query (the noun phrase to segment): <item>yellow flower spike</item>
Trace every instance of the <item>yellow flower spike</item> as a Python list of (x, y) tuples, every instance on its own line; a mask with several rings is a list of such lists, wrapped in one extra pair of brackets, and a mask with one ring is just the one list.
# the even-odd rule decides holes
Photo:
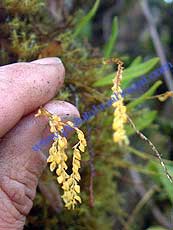
[(124, 126), (127, 122), (128, 121), (127, 116), (126, 110), (126, 106), (124, 106), (124, 101), (122, 95), (121, 96), (122, 90), (120, 86), (122, 78), (123, 70), (124, 69), (122, 61), (116, 58), (111, 58), (113, 59), (107, 60), (106, 59), (105, 64), (109, 64), (114, 63), (118, 65), (117, 71), (114, 79), (113, 80), (113, 85), (112, 89), (113, 93), (117, 95), (118, 100), (111, 105), (115, 108), (114, 113), (114, 117), (112, 127), (114, 131), (113, 137), (113, 141), (121, 145), (124, 144), (128, 144), (129, 142), (125, 131)]
[[(78, 144), (74, 146), (72, 166), (72, 172), (71, 176), (67, 179), (68, 187), (67, 184), (63, 184), (63, 188), (69, 188), (68, 193), (66, 192), (64, 192), (64, 194), (62, 197), (65, 203), (66, 203), (66, 207), (71, 208), (73, 209), (75, 206), (77, 202), (81, 203), (81, 199), (79, 195), (76, 194), (80, 193), (80, 185), (79, 187), (78, 182), (80, 179), (79, 169), (80, 167), (80, 161), (81, 157), (79, 149), (77, 149)], [(83, 135), (82, 137), (83, 139), (81, 140), (85, 140)], [(78, 133), (81, 133), (79, 130)]]
[[(67, 209), (74, 209), (77, 203), (81, 203), (81, 199), (79, 195), (80, 191), (80, 187), (78, 184), (81, 178), (79, 173), (81, 156), (80, 151), (83, 153), (87, 144), (84, 134), (81, 130), (73, 126), (75, 125), (70, 121), (64, 122), (63, 122), (60, 117), (57, 116), (50, 113), (46, 110), (44, 108), (40, 108), (35, 116), (37, 117), (40, 116), (46, 116), (49, 118), (49, 122), (50, 130), (54, 135), (54, 141), (50, 149), (49, 150), (49, 156), (47, 160), (48, 163), (50, 163), (50, 169), (52, 172), (56, 169), (57, 180), (64, 192), (65, 193), (61, 196), (64, 202)], [(65, 126), (66, 126), (68, 125), (74, 129), (77, 133), (77, 134), (79, 141), (73, 148), (72, 172), (70, 176), (66, 171), (68, 168), (66, 162), (68, 158), (66, 153), (65, 150), (67, 149), (67, 145), (68, 143), (66, 138), (62, 136), (62, 132), (63, 132)]]
[[(123, 103), (123, 98), (121, 94), (122, 93), (122, 89), (120, 88), (120, 84), (122, 79), (123, 67), (123, 62), (118, 59), (113, 58), (107, 61), (104, 61), (104, 65), (105, 64), (115, 63), (118, 64), (118, 68), (116, 74), (116, 75), (113, 81), (113, 85), (112, 89), (114, 93), (117, 96), (118, 100), (117, 102), (113, 103), (113, 107), (115, 108), (114, 114), (113, 127), (114, 131), (113, 138), (114, 142), (119, 143), (120, 145), (124, 144), (128, 145), (129, 141), (124, 128), (125, 123), (129, 122), (136, 133), (139, 137), (147, 143), (148, 143), (154, 153), (159, 160), (160, 161), (160, 165), (162, 166), (165, 173), (170, 182), (173, 183), (173, 179), (171, 175), (170, 175), (166, 166), (159, 152), (152, 142), (142, 133), (138, 130), (133, 122), (126, 112), (126, 108)], [(169, 98), (173, 96), (173, 91), (169, 91), (163, 94), (150, 97), (147, 99), (157, 98), (161, 101), (164, 101)], [(115, 124), (115, 122), (117, 123), (119, 124)]]

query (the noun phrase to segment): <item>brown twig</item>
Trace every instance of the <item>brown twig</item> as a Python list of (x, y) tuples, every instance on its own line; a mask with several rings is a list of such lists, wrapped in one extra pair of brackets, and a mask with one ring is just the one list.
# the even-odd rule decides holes
[(129, 116), (128, 115), (128, 119), (131, 125), (135, 131), (138, 136), (145, 141), (150, 145), (153, 151), (156, 155), (160, 162), (160, 163), (164, 170), (167, 176), (171, 183), (173, 183), (173, 179), (171, 175), (169, 173), (166, 166), (165, 165), (165, 164), (162, 159), (161, 155), (156, 148), (152, 142), (142, 133), (138, 130), (133, 122)]
[(89, 193), (90, 194), (89, 197), (89, 204), (92, 209), (94, 206), (94, 196), (93, 185), (93, 181), (95, 176), (95, 172), (94, 161), (95, 154), (92, 147), (91, 138), (91, 127), (88, 126), (88, 123), (87, 126), (87, 136), (88, 150), (90, 157), (89, 161), (90, 171), (90, 178)]
[(149, 200), (149, 198), (150, 200), (152, 196), (156, 190), (156, 188), (158, 187), (154, 186), (152, 187), (148, 190), (137, 204), (136, 206), (129, 217), (124, 226), (124, 230), (129, 230), (129, 228), (132, 224), (135, 219), (135, 218), (139, 212)]

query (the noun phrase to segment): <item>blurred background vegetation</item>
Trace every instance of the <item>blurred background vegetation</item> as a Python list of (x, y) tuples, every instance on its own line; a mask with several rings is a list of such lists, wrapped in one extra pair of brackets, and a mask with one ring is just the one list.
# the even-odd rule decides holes
[[(0, 5), (0, 61), (1, 65), (22, 61), (27, 61), (50, 56), (57, 56), (61, 58), (66, 68), (66, 78), (64, 87), (56, 98), (68, 101), (76, 105), (81, 113), (90, 110), (92, 106), (106, 101), (111, 95), (111, 83), (115, 70), (115, 66), (104, 66), (101, 58), (119, 57), (125, 64), (122, 87), (127, 88), (143, 75), (147, 74), (167, 61), (172, 63), (173, 33), (172, 21), (173, 11), (173, 1), (169, 0), (116, 0), (46, 0), (1, 0)], [(126, 129), (130, 139), (130, 147), (119, 147), (112, 142), (112, 131), (113, 109), (109, 108), (91, 119), (80, 128), (85, 131), (88, 141), (88, 151), (83, 155), (81, 173), (82, 177), (81, 188), (82, 204), (73, 211), (66, 210), (63, 206), (61, 198), (61, 193), (54, 177), (46, 170), (40, 181), (34, 205), (27, 219), (25, 229), (62, 230), (122, 230), (162, 230), (173, 229), (173, 185), (169, 182), (158, 161), (148, 145), (136, 136), (134, 131), (127, 125)], [(173, 122), (172, 118), (173, 106), (171, 99), (161, 102), (156, 99), (151, 99), (151, 96), (163, 93), (168, 90), (173, 90), (173, 80), (170, 71), (159, 76), (157, 80), (148, 82), (143, 88), (126, 97), (125, 101), (128, 109), (128, 113), (133, 120), (139, 130), (149, 137), (162, 154), (169, 171), (173, 175)]]

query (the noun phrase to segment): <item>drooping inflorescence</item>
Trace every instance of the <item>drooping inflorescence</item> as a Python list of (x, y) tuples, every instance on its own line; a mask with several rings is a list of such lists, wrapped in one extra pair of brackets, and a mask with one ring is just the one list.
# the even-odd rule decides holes
[[(87, 144), (83, 132), (79, 128), (75, 127), (71, 121), (63, 122), (59, 116), (49, 113), (45, 108), (40, 108), (35, 116), (37, 117), (43, 115), (48, 117), (49, 119), (50, 132), (54, 133), (54, 141), (49, 151), (49, 156), (46, 162), (50, 163), (50, 170), (53, 172), (56, 168), (57, 181), (61, 186), (64, 192), (62, 196), (66, 208), (70, 209), (74, 209), (77, 202), (81, 203), (81, 199), (79, 195), (80, 189), (79, 182), (81, 178), (79, 172), (81, 156), (81, 152), (84, 152)], [(63, 134), (64, 128), (65, 126), (69, 126), (77, 132), (78, 139), (79, 139), (78, 143), (73, 146), (72, 172), (70, 175), (67, 172), (68, 167), (66, 163), (68, 158), (66, 151), (68, 143), (66, 138)]]

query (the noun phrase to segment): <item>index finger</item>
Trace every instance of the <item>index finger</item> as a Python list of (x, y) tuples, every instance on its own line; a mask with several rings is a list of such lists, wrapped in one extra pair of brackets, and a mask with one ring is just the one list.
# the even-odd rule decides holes
[(63, 84), (64, 78), (64, 68), (62, 63), (59, 58), (45, 58), (32, 62), (28, 63), (24, 62), (13, 64), (8, 65), (0, 67), (0, 138), (17, 123), (21, 118), (23, 116), (33, 111), (41, 105), (52, 99)]

